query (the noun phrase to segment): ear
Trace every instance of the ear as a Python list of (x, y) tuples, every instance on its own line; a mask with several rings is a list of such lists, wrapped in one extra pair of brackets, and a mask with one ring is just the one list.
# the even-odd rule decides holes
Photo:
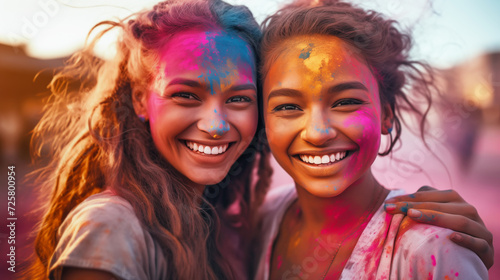
[(143, 121), (147, 120), (149, 119), (148, 110), (148, 94), (141, 92), (133, 92), (132, 95), (132, 101), (135, 113)]
[(385, 102), (383, 106), (382, 117), (381, 129), (381, 133), (386, 135), (391, 133), (393, 125), (394, 114), (389, 103)]

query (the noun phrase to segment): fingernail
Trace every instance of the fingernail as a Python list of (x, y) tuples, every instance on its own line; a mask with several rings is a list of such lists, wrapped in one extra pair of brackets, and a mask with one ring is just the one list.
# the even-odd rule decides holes
[(456, 241), (461, 241), (463, 238), (460, 234), (454, 233), (451, 235), (451, 239), (455, 240)]
[(384, 207), (385, 210), (388, 211), (392, 211), (396, 209), (396, 205), (394, 204), (392, 204), (388, 203), (390, 204), (385, 204)]
[(410, 217), (415, 218), (419, 218), (423, 215), (421, 211), (414, 209), (410, 209), (407, 211), (407, 215)]

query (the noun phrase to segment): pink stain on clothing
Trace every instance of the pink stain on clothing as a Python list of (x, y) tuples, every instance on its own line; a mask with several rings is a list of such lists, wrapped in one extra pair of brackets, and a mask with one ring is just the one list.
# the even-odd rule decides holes
[(432, 263), (433, 266), (436, 266), (436, 259), (434, 255), (431, 255)]

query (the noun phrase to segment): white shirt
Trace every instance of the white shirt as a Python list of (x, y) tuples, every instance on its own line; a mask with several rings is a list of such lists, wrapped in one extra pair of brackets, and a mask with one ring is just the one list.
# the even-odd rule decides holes
[[(364, 230), (343, 270), (339, 279), (488, 279), (488, 271), (478, 256), (473, 252), (457, 245), (447, 238), (453, 231), (439, 227), (418, 223), (413, 225), (402, 236), (397, 234), (404, 216), (400, 214), (394, 216), (386, 213), (382, 205), (373, 216)], [(267, 195), (260, 212), (262, 219), (262, 225), (256, 257), (256, 271), (253, 279), (260, 280), (269, 280), (270, 264), (273, 245), (279, 230), (281, 222), (286, 211), (297, 198), (296, 188), (292, 185), (272, 189)], [(301, 266), (302, 273), (307, 274), (307, 269), (314, 263), (314, 258), (309, 258), (309, 264)], [(392, 190), (387, 198), (403, 194), (404, 190)], [(302, 279), (296, 274), (290, 272), (284, 279)]]

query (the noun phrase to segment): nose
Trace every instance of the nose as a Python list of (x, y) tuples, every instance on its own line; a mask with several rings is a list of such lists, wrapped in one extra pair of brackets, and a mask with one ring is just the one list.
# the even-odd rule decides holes
[(202, 117), (197, 124), (198, 129), (207, 133), (214, 139), (219, 139), (230, 130), (230, 126), (226, 119), (226, 116), (219, 110), (215, 109), (209, 113), (202, 113)]
[(305, 126), (301, 134), (301, 138), (305, 141), (313, 145), (317, 146), (321, 146), (325, 144), (329, 141), (333, 139), (337, 136), (337, 132), (334, 128), (330, 123), (327, 113), (319, 110), (313, 110), (306, 120)]

